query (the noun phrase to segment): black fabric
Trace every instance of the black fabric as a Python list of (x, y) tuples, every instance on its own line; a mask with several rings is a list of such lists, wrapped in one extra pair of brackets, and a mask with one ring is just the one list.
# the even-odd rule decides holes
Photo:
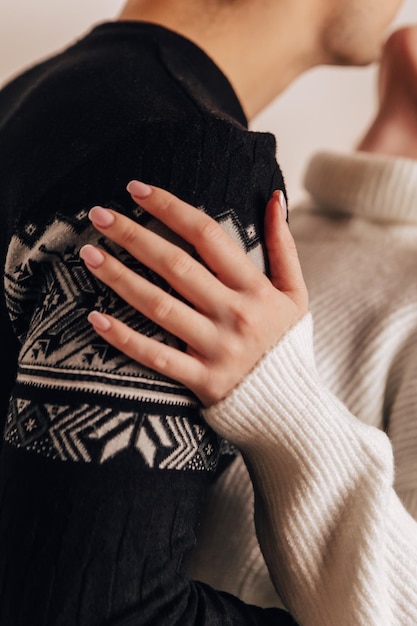
[[(0, 623), (5, 626), (79, 626), (160, 624), (166, 626), (199, 624), (218, 625), (278, 625), (295, 624), (286, 613), (275, 609), (265, 610), (245, 605), (229, 594), (216, 592), (200, 582), (188, 582), (182, 564), (183, 556), (194, 542), (189, 527), (195, 524), (198, 510), (207, 486), (193, 472), (161, 472), (158, 476), (142, 468), (137, 455), (129, 453), (100, 467), (93, 464), (69, 464), (51, 461), (33, 453), (25, 453), (5, 444), (0, 465), (2, 480), (0, 502), (6, 502), (15, 515), (0, 518)], [(137, 488), (149, 482), (149, 489)], [(10, 565), (19, 562), (19, 569)]]
[(64, 626), (106, 624), (287, 624), (288, 616), (277, 609), (261, 610), (188, 579), (182, 568), (183, 557), (194, 544), (194, 531), (206, 489), (234, 451), (204, 424), (196, 397), (179, 385), (131, 362), (96, 336), (85, 319), (88, 311), (97, 307), (114, 314), (142, 332), (175, 345), (176, 340), (132, 310), (87, 272), (77, 256), (80, 246), (89, 241), (100, 243), (155, 282), (162, 282), (92, 230), (86, 214), (95, 203), (115, 207), (168, 237), (173, 236), (136, 208), (124, 188), (132, 177), (165, 187), (217, 218), (255, 259), (262, 253), (263, 210), (272, 190), (285, 187), (275, 157), (275, 142), (271, 135), (248, 132), (242, 109), (227, 79), (201, 50), (180, 36), (154, 25), (135, 23), (102, 24), (60, 54), (24, 72), (0, 91), (0, 206), (3, 214), (2, 259), (8, 254), (5, 270), (5, 302), (1, 303), (2, 364), (11, 374), (1, 390), (0, 407), (5, 407), (12, 387), (7, 417), (4, 411), (5, 437), (0, 460), (0, 624), (7, 626)]

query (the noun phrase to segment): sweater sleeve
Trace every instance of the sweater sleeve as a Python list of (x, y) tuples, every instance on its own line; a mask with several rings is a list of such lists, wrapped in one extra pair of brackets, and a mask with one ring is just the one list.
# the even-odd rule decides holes
[(274, 584), (285, 604), (303, 626), (352, 626), (411, 625), (417, 623), (417, 585), (415, 573), (417, 558), (417, 524), (400, 501), (394, 490), (394, 469), (392, 445), (386, 434), (359, 421), (321, 382), (314, 361), (311, 317), (308, 315), (292, 329), (243, 382), (223, 401), (205, 411), (205, 416), (210, 425), (241, 449), (253, 481), (255, 494), (255, 519), (259, 541)]
[[(190, 193), (194, 202), (229, 227), (249, 255), (256, 258), (263, 256), (259, 230), (252, 223), (261, 223), (266, 199), (279, 175), (273, 159), (250, 134), (211, 119), (186, 129), (178, 124), (148, 124), (129, 139), (122, 137), (69, 171), (20, 216), (8, 248), (5, 278), (8, 308), (20, 345), (18, 371), (10, 401), (0, 459), (0, 623), (10, 626), (174, 625), (211, 624), (295, 624), (287, 612), (250, 606), (231, 596), (189, 579), (182, 562), (195, 543), (194, 533), (208, 486), (214, 479), (221, 450), (218, 436), (204, 423), (196, 397), (174, 381), (154, 374), (111, 349), (94, 334), (85, 316), (93, 308), (101, 308), (150, 336), (172, 344), (176, 340), (133, 310), (86, 272), (77, 250), (88, 241), (103, 246), (166, 290), (170, 287), (93, 231), (86, 214), (94, 203), (115, 207), (168, 238), (173, 236), (138, 208), (125, 191), (125, 183), (134, 176), (168, 188), (179, 195)], [(248, 187), (243, 191), (248, 203), (236, 212), (238, 187), (233, 173), (237, 171)]]

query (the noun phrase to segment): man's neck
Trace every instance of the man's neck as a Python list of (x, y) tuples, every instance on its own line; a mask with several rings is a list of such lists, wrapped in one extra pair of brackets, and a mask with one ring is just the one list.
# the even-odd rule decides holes
[(203, 11), (201, 1), (167, 0), (130, 0), (121, 11), (118, 20), (137, 20), (151, 22), (164, 26), (188, 38), (205, 51), (226, 75), (240, 100), (249, 121), (265, 107), (305, 70), (323, 61), (316, 51), (314, 20), (306, 25), (305, 14), (302, 20), (295, 10), (280, 17), (280, 7), (288, 7), (288, 3), (265, 2), (262, 12), (257, 2), (216, 3), (216, 9)]

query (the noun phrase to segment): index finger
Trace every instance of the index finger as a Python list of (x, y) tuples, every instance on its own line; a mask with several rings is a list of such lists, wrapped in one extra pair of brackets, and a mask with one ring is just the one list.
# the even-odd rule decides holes
[(219, 223), (205, 213), (203, 209), (194, 207), (171, 193), (158, 187), (147, 185), (139, 181), (131, 181), (127, 188), (133, 199), (144, 209), (193, 246), (206, 264), (225, 285), (235, 290), (244, 289), (255, 281), (259, 281), (262, 273), (247, 255), (243, 249), (224, 229)]

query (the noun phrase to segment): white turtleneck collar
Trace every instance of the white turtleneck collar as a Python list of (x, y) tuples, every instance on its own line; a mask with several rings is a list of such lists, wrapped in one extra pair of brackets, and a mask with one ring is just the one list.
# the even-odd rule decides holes
[(374, 221), (409, 223), (417, 224), (417, 161), (409, 159), (363, 152), (353, 152), (349, 154), (342, 154), (322, 151), (314, 155), (307, 167), (304, 180), (306, 190), (321, 209), (326, 212), (352, 214)]

